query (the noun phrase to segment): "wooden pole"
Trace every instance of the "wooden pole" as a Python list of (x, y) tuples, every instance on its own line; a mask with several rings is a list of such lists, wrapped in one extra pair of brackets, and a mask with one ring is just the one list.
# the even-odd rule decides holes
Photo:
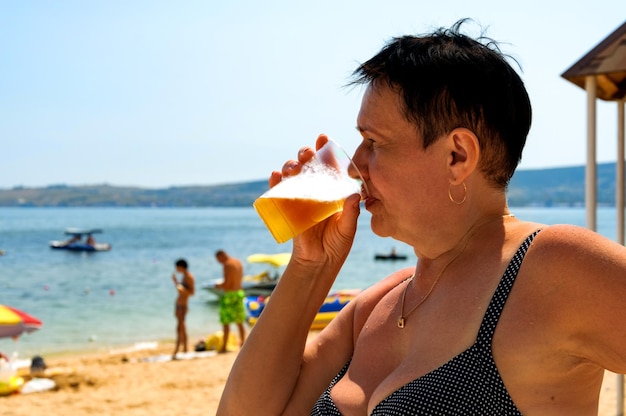
[(586, 190), (585, 195), (587, 228), (596, 231), (597, 183), (596, 142), (596, 108), (597, 86), (597, 81), (595, 75), (588, 75), (585, 80), (585, 88), (587, 92), (587, 157), (585, 182)]
[[(625, 127), (624, 108), (626, 100), (622, 99), (617, 102), (618, 108), (618, 147), (616, 173), (616, 200), (617, 222), (617, 241), (624, 246), (624, 217), (625, 199), (624, 195), (625, 191), (624, 186), (624, 153)], [(620, 374), (617, 377), (617, 387), (616, 391), (617, 405), (617, 416), (624, 416), (624, 376)]]
[(625, 210), (625, 190), (624, 185), (625, 163), (624, 159), (625, 155), (625, 129), (624, 108), (626, 100), (622, 99), (622, 100), (617, 101), (618, 117), (618, 124), (617, 128), (618, 136), (617, 138), (618, 144), (616, 172), (616, 200), (617, 222), (617, 242), (624, 245), (625, 240), (624, 235), (625, 231), (624, 227), (625, 217), (624, 208)]

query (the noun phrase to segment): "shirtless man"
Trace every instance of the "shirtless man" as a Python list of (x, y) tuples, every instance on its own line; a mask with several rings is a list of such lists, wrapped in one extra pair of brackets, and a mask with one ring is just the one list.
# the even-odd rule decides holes
[(187, 261), (183, 259), (180, 259), (175, 263), (177, 272), (182, 274), (182, 278), (180, 282), (177, 279), (176, 273), (172, 273), (172, 279), (176, 287), (178, 294), (176, 302), (175, 313), (177, 321), (177, 335), (176, 346), (171, 359), (176, 359), (176, 354), (181, 346), (184, 352), (188, 352), (187, 333), (185, 323), (185, 319), (188, 309), (188, 298), (193, 295), (195, 291), (195, 280), (193, 275), (188, 270), (188, 265)]
[(240, 347), (243, 343), (245, 338), (245, 331), (243, 323), (245, 319), (244, 301), (245, 293), (242, 288), (243, 274), (243, 267), (241, 261), (228, 255), (225, 251), (220, 250), (215, 253), (216, 258), (223, 266), (224, 281), (215, 285), (215, 288), (221, 289), (225, 292), (220, 298), (219, 305), (220, 321), (223, 326), (223, 345), (219, 352), (223, 353), (227, 351), (226, 347), (227, 345), (230, 332), (230, 323), (235, 323), (239, 329), (240, 339)]

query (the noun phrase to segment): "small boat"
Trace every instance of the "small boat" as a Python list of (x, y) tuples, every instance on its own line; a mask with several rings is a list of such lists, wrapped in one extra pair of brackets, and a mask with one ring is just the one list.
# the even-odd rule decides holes
[(388, 254), (376, 254), (375, 256), (375, 260), (389, 260), (393, 261), (398, 260), (406, 260), (408, 256), (396, 253), (395, 249), (391, 249), (393, 250)]
[[(270, 265), (273, 270), (266, 270), (255, 275), (249, 275), (245, 276), (242, 285), (246, 296), (269, 296), (274, 289), (279, 279), (280, 275), (279, 269), (287, 264), (291, 256), (291, 253), (279, 253), (275, 254), (253, 254), (247, 257), (247, 262), (252, 263), (258, 263)], [(222, 295), (223, 290), (215, 288), (215, 284), (222, 279), (216, 279), (216, 281), (202, 287), (218, 297)]]
[[(342, 290), (330, 293), (326, 298), (315, 318), (311, 326), (311, 330), (320, 330), (325, 328), (348, 303), (358, 295), (362, 291), (359, 289), (352, 289), (350, 290)], [(248, 324), (252, 327), (257, 321), (270, 297), (256, 296), (247, 296), (245, 299), (245, 306)]]
[[(97, 243), (92, 235), (104, 232), (100, 229), (86, 229), (70, 228), (65, 231), (65, 235), (71, 236), (71, 239), (62, 241), (57, 240), (49, 242), (49, 246), (54, 249), (59, 249), (73, 251), (89, 252), (100, 251), (109, 251), (112, 246), (108, 243)], [(87, 236), (85, 240), (83, 240), (83, 236)]]

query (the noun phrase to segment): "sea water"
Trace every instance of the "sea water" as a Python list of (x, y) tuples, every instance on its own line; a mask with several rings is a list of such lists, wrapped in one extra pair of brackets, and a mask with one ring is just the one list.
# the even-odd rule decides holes
[[(43, 328), (32, 333), (23, 335), (16, 340), (0, 338), (0, 351), (8, 354), (17, 351), (21, 357), (65, 352), (122, 348), (146, 341), (173, 340), (175, 335), (174, 305), (176, 293), (171, 277), (176, 259), (185, 258), (196, 279), (196, 294), (190, 300), (187, 322), (191, 345), (200, 338), (220, 329), (216, 297), (201, 287), (221, 279), (222, 269), (213, 254), (220, 248), (244, 262), (246, 274), (257, 274), (271, 267), (245, 261), (250, 254), (290, 252), (292, 243), (277, 244), (252, 207), (251, 208), (0, 208), (0, 250), (6, 251), (0, 258), (0, 303), (14, 306), (43, 320)], [(414, 266), (415, 258), (410, 246), (390, 239), (374, 236), (369, 227), (370, 214), (362, 209), (354, 246), (335, 284), (335, 289), (366, 288), (384, 276), (400, 268)], [(65, 239), (64, 230), (69, 227), (101, 228), (105, 233), (95, 235), (97, 241), (111, 243), (112, 249), (108, 252), (81, 253), (50, 249), (48, 241)], [(585, 213), (583, 208), (511, 208), (520, 219), (550, 224), (563, 223), (585, 226)], [(615, 209), (602, 208), (598, 213), (598, 231), (609, 238), (615, 239)], [(393, 249), (408, 256), (408, 260), (392, 262), (374, 261), (375, 254), (389, 253)]]

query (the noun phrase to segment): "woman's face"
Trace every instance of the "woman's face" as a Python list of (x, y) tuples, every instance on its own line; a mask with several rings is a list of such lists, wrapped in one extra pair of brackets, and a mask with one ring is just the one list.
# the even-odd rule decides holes
[(440, 217), (439, 207), (448, 200), (448, 180), (446, 176), (446, 150), (439, 140), (426, 150), (422, 150), (422, 142), (414, 124), (407, 121), (403, 114), (401, 98), (397, 92), (382, 82), (374, 86), (370, 85), (365, 92), (357, 121), (357, 128), (362, 136), (362, 141), (355, 153), (354, 160), (366, 182), (370, 193), (365, 202), (366, 209), (372, 214), (371, 225), (373, 232), (384, 237), (391, 237), (414, 246), (421, 233), (435, 230), (436, 224)]

